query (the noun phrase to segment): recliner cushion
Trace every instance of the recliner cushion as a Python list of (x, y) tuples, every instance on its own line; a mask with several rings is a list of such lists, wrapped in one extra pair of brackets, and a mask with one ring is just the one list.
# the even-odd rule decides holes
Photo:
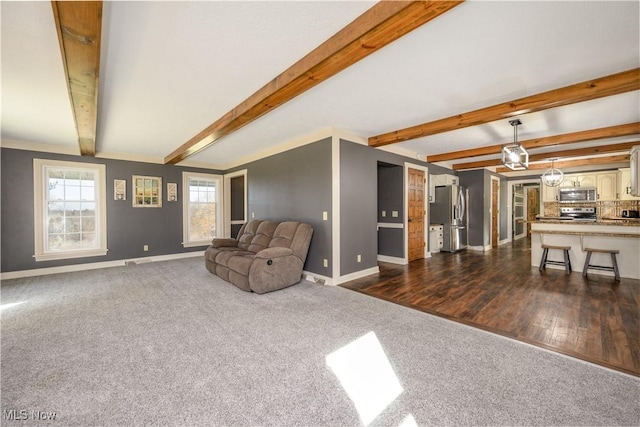
[(247, 250), (251, 252), (256, 253), (268, 247), (276, 229), (279, 223), (271, 221), (262, 221), (258, 227), (256, 231), (255, 236), (252, 238), (251, 243), (247, 249)]
[(260, 220), (253, 220), (246, 224), (242, 233), (238, 237), (238, 248), (240, 249), (247, 250), (253, 239), (260, 225), (264, 221)]
[(284, 247), (289, 248), (300, 222), (281, 222), (278, 226), (274, 232), (273, 237), (269, 243), (269, 247)]
[(215, 263), (225, 267), (230, 267), (229, 264), (230, 260), (235, 256), (254, 255), (254, 253), (247, 251), (222, 251), (217, 255), (215, 259)]
[(248, 276), (250, 268), (254, 260), (255, 256), (253, 255), (237, 255), (229, 258), (228, 265), (229, 269), (234, 271), (244, 276)]

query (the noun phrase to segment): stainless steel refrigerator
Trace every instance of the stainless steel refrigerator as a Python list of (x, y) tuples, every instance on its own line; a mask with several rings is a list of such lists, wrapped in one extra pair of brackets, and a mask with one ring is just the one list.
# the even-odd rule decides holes
[(464, 188), (458, 185), (451, 185), (449, 186), (440, 186), (435, 188), (435, 202), (430, 204), (430, 223), (443, 224), (443, 246), (442, 251), (451, 252), (455, 252), (466, 248), (467, 244), (467, 238), (466, 215), (467, 207), (466, 192)]

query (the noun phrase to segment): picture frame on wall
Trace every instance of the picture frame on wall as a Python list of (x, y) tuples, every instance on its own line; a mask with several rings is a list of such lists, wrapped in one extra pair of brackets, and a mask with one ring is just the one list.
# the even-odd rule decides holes
[(177, 183), (167, 183), (167, 201), (171, 202), (175, 202), (178, 200), (177, 191)]
[(162, 207), (162, 178), (160, 177), (145, 176), (139, 175), (133, 175), (132, 178), (133, 207), (156, 208)]
[(114, 200), (120, 200), (118, 201), (126, 200), (126, 180), (119, 179), (115, 179), (114, 182)]

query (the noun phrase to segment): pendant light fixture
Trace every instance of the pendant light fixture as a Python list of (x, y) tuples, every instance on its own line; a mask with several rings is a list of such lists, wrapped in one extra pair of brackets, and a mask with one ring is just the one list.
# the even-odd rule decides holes
[(529, 159), (529, 154), (518, 142), (517, 128), (521, 123), (520, 119), (515, 119), (508, 122), (514, 127), (514, 139), (513, 143), (504, 145), (502, 148), (502, 163), (507, 167), (513, 170), (523, 170), (528, 169)]
[(560, 185), (564, 180), (564, 176), (563, 172), (558, 169), (554, 168), (554, 161), (557, 159), (551, 159), (551, 168), (546, 170), (542, 175), (541, 178), (543, 184), (550, 187), (556, 187)]

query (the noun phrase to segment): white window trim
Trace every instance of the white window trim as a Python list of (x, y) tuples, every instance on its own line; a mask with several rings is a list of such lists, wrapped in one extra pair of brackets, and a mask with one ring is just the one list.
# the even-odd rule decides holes
[[(34, 257), (36, 261), (46, 261), (79, 258), (99, 256), (104, 256), (108, 253), (107, 244), (106, 209), (106, 166), (102, 164), (71, 162), (41, 159), (34, 159), (34, 244), (35, 252)], [(79, 170), (90, 170), (97, 173), (95, 190), (96, 198), (96, 216), (98, 248), (63, 251), (47, 252), (45, 246), (45, 235), (47, 228), (44, 212), (47, 185), (44, 170), (49, 167), (69, 168)]]
[(183, 233), (183, 240), (182, 244), (184, 248), (208, 245), (211, 243), (211, 239), (192, 241), (189, 240), (189, 178), (200, 178), (218, 181), (216, 183), (216, 200), (215, 202), (217, 207), (216, 216), (216, 228), (218, 236), (215, 237), (222, 237), (222, 227), (223, 223), (222, 218), (224, 211), (222, 204), (223, 204), (223, 176), (215, 174), (208, 174), (184, 171), (183, 174)]

